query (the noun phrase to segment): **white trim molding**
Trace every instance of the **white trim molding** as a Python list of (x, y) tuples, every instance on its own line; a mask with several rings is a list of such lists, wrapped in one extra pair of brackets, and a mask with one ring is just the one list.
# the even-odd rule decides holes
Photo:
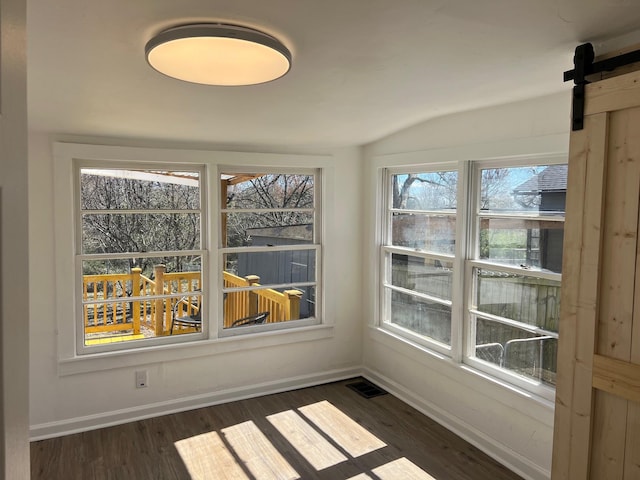
[(34, 425), (30, 426), (30, 440), (34, 441), (57, 437), (136, 421), (189, 410), (298, 389), (320, 385), (326, 383), (344, 380), (362, 375), (363, 371), (361, 366), (347, 368), (289, 378), (247, 386), (243, 386), (184, 397), (91, 415)]
[(398, 398), (476, 447), (495, 460), (527, 480), (549, 480), (551, 471), (536, 464), (527, 458), (492, 438), (476, 428), (434, 404), (417, 395), (391, 379), (373, 370), (365, 368), (363, 373), (364, 377), (373, 382)]

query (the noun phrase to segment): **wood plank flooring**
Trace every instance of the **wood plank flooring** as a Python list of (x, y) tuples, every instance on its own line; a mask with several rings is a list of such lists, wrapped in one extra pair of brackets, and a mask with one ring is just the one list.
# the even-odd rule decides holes
[(332, 480), (512, 480), (520, 478), (466, 442), (390, 394), (367, 399), (345, 386), (354, 379), (294, 391), (230, 403), (32, 443), (31, 448), (32, 480), (55, 480), (202, 480), (231, 479), (267, 480), (323, 479)]

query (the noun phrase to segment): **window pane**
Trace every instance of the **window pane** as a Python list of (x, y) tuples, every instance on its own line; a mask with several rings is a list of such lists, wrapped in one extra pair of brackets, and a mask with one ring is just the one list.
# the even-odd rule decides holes
[(393, 197), (392, 202), (393, 208), (400, 209), (423, 210), (444, 210), (451, 214), (456, 209), (457, 183), (457, 171), (442, 171), (436, 172), (405, 174), (397, 174), (392, 176)]
[(495, 365), (538, 380), (550, 385), (555, 385), (557, 349), (557, 339), (549, 336), (539, 336), (517, 328), (481, 318), (476, 318), (476, 340), (475, 357)]
[[(246, 282), (268, 285), (286, 284), (316, 281), (316, 250), (288, 250), (286, 251), (260, 252), (243, 252), (228, 254), (224, 254), (225, 284), (229, 276), (237, 277)], [(245, 286), (250, 283), (245, 283), (231, 286)]]
[(278, 211), (276, 212), (254, 213), (223, 213), (223, 224), (226, 220), (226, 247), (251, 246), (261, 246), (307, 244), (313, 243), (313, 213), (286, 211)]
[(477, 310), (486, 313), (521, 322), (553, 332), (558, 332), (558, 326), (560, 310), (560, 282), (556, 281), (482, 269), (475, 269), (475, 276), (477, 284)]
[(85, 210), (111, 210), (116, 209), (137, 210), (170, 209), (176, 210), (191, 209), (200, 209), (200, 203), (199, 172), (186, 172), (170, 171), (81, 168), (81, 208)]
[[(309, 287), (301, 287), (276, 289), (260, 288), (244, 291), (228, 292), (224, 294), (224, 328), (236, 328), (249, 326), (284, 322), (313, 317), (315, 316), (315, 308), (316, 290), (314, 286)], [(225, 276), (225, 286), (243, 286), (241, 281)]]
[(559, 212), (564, 212), (565, 208), (567, 177), (567, 164), (563, 165), (535, 166), (485, 169), (481, 170), (480, 211), (494, 213), (517, 212), (527, 212), (534, 213), (543, 212), (548, 215)]
[[(223, 254), (223, 283), (224, 305), (223, 328), (228, 329), (316, 317), (316, 274), (317, 250), (302, 247), (314, 245), (317, 240), (315, 228), (316, 215), (315, 196), (316, 174), (252, 173), (225, 173), (220, 176), (222, 191), (226, 193), (226, 202), (220, 213), (221, 243)], [(260, 251), (251, 251), (261, 247), (275, 247)], [(239, 250), (229, 254), (225, 249)], [(237, 288), (245, 288), (248, 290), (232, 291)]]
[(196, 250), (201, 249), (200, 238), (200, 213), (171, 213), (161, 214), (88, 214), (82, 215), (82, 254), (111, 253), (127, 253)]
[(391, 274), (392, 276), (391, 283), (396, 286), (426, 294), (447, 300), (451, 300), (451, 287), (453, 263), (393, 253), (391, 256)]
[(391, 323), (398, 325), (442, 343), (450, 345), (451, 333), (451, 307), (426, 300), (396, 291), (389, 291), (391, 298)]
[(394, 212), (392, 216), (392, 245), (424, 250), (436, 253), (453, 255), (455, 251), (455, 242), (456, 220), (454, 216), (447, 216), (419, 214), (407, 214)]
[(480, 258), (494, 262), (515, 265), (538, 268), (560, 273), (562, 265), (564, 222), (534, 220), (506, 218), (482, 218), (480, 222)]
[[(112, 260), (91, 260), (83, 261), (82, 287), (84, 339), (86, 345), (101, 344), (163, 336), (171, 333), (171, 322), (174, 315), (179, 317), (198, 313), (201, 303), (201, 257), (185, 256), (175, 256), (162, 258), (148, 258)], [(200, 328), (182, 326), (174, 330), (173, 334), (197, 332)], [(172, 298), (168, 295), (188, 293), (188, 298), (181, 302), (179, 298)], [(165, 295), (165, 299), (150, 299), (146, 297)]]
[(314, 175), (282, 174), (224, 174), (220, 175), (224, 186), (226, 185), (227, 196), (226, 209), (268, 209), (313, 208), (314, 202)]

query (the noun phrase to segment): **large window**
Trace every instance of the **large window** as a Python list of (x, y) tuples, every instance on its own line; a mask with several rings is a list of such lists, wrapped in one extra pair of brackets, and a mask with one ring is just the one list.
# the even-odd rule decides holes
[[(207, 355), (223, 336), (225, 349), (241, 349), (264, 343), (263, 336), (282, 343), (325, 338), (334, 333), (322, 325), (322, 232), (320, 201), (325, 189), (329, 194), (329, 206), (332, 210), (336, 177), (333, 157), (217, 151), (201, 151), (55, 143), (53, 172), (55, 227), (55, 293), (59, 372), (64, 375), (196, 355)], [(326, 184), (322, 173), (324, 168), (330, 169)]]
[(446, 349), (451, 345), (452, 287), (456, 238), (456, 224), (458, 172), (449, 168), (435, 171), (416, 171), (390, 172), (388, 179), (388, 217), (386, 237), (388, 241), (383, 250), (384, 277), (385, 319), (391, 326), (417, 334), (419, 338), (426, 338)]
[(556, 359), (558, 331), (567, 169), (566, 165), (532, 165), (512, 167), (487, 167), (478, 163), (474, 173), (479, 187), (476, 192), (472, 217), (473, 247), (468, 264), (472, 276), (471, 285), (469, 340), (471, 344), (470, 361), (479, 360), (547, 385), (555, 385)]
[(567, 167), (556, 159), (520, 160), (461, 162), (455, 165), (439, 165), (432, 168), (389, 169), (385, 176), (387, 208), (382, 256), (382, 322), (385, 327), (491, 374), (550, 398), (555, 380)]
[[(87, 162), (76, 164), (77, 187), (76, 256), (78, 302), (79, 352), (138, 347), (142, 342), (152, 343), (161, 337), (172, 336), (177, 339), (184, 334), (202, 332), (204, 313), (202, 306), (205, 293), (202, 275), (204, 264), (204, 192), (201, 186), (203, 169), (163, 165), (156, 168), (140, 165), (99, 166)], [(188, 316), (201, 320), (188, 324), (172, 325), (174, 318)]]
[(315, 323), (318, 316), (319, 299), (318, 270), (320, 252), (317, 196), (319, 191), (319, 176), (315, 170), (304, 171), (264, 173), (241, 171), (229, 168), (221, 170), (220, 250), (222, 270), (223, 320), (220, 325), (221, 334), (236, 334), (260, 330)]

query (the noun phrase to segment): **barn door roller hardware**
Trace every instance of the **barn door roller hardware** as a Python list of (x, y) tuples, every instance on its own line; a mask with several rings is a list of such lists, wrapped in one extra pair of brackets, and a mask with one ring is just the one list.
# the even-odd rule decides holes
[(574, 57), (574, 70), (564, 71), (564, 82), (574, 80), (572, 104), (572, 130), (574, 131), (583, 129), (585, 92), (585, 86), (588, 82), (586, 76), (599, 73), (606, 71), (612, 71), (619, 67), (638, 62), (640, 62), (640, 49), (617, 56), (596, 62), (594, 62), (595, 55), (593, 47), (591, 43), (586, 43), (576, 47)]

